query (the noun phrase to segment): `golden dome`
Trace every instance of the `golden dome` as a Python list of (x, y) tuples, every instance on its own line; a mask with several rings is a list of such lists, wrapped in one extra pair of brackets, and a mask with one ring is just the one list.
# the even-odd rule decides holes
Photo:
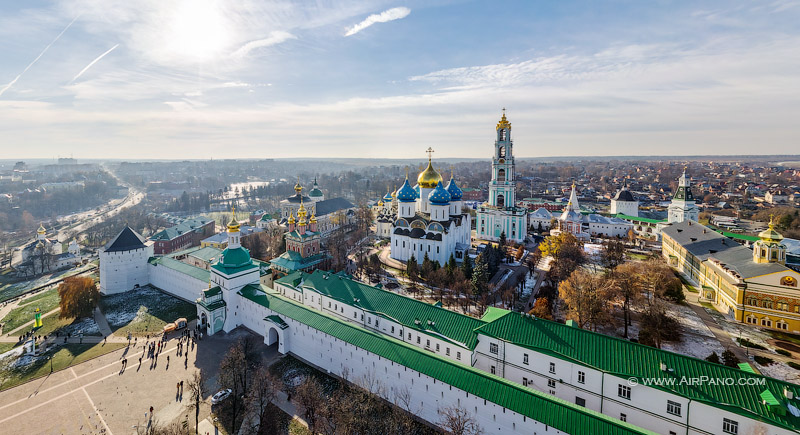
[(380, 207), (383, 207), (384, 206), (384, 202), (381, 200), (379, 200), (377, 205)]
[(235, 216), (235, 209), (236, 208), (232, 207), (232, 218), (230, 222), (228, 223), (227, 228), (229, 233), (238, 232), (240, 231), (240, 225), (236, 219)]
[(294, 189), (298, 194), (301, 193), (301, 192), (303, 188), (298, 181), (294, 187)]
[(43, 224), (40, 224), (40, 226), (37, 231), (38, 234), (43, 235), (46, 233), (46, 229), (43, 226)]
[(290, 224), (295, 224), (295, 219), (293, 214), (291, 212), (290, 215), (288, 218), (287, 223)]
[(774, 229), (773, 215), (771, 215), (769, 224), (767, 229), (759, 233), (758, 236), (761, 240), (768, 242), (780, 242), (784, 237)]
[(510, 123), (507, 119), (505, 113), (505, 109), (503, 109), (503, 113), (501, 119), (498, 123), (496, 127), (496, 131), (497, 130), (504, 128), (511, 128), (511, 124)]
[(435, 188), (438, 184), (438, 183), (443, 181), (441, 175), (433, 168), (430, 155), (429, 157), (429, 162), (427, 168), (422, 172), (418, 175), (417, 182), (421, 188)]
[(317, 219), (315, 215), (316, 214), (312, 214), (311, 219), (310, 217), (309, 223), (313, 224), (317, 223)]

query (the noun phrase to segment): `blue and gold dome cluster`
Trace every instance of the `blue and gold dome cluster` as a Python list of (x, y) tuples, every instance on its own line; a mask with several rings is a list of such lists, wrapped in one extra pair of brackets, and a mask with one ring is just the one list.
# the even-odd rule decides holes
[(397, 198), (399, 202), (414, 202), (418, 197), (417, 193), (410, 185), (407, 177), (402, 186), (397, 192)]
[(434, 190), (429, 193), (428, 199), (431, 204), (442, 205), (446, 205), (450, 203), (451, 197), (450, 193), (444, 187), (441, 181), (439, 181)]
[(452, 201), (459, 201), (462, 199), (463, 193), (461, 189), (457, 185), (454, 179), (452, 176), (446, 188), (450, 196)]

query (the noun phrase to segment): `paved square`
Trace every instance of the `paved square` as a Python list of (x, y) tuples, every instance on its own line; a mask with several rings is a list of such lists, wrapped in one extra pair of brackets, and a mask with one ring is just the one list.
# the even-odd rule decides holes
[[(194, 424), (194, 414), (190, 407), (190, 394), (187, 383), (197, 370), (205, 376), (208, 397), (216, 391), (216, 374), (222, 357), (237, 338), (250, 333), (242, 329), (231, 333), (205, 338), (189, 351), (188, 358), (177, 355), (178, 338), (170, 339), (156, 361), (143, 358), (139, 367), (139, 357), (143, 356), (143, 341), (139, 340), (136, 347), (131, 346), (38, 379), (0, 393), (0, 425), (4, 433), (91, 433), (125, 434), (135, 432), (135, 426), (148, 424), (150, 406), (154, 407), (154, 419), (163, 424), (188, 418), (191, 428)], [(262, 354), (266, 358), (275, 358), (277, 349), (263, 346)], [(201, 410), (200, 420), (209, 415), (210, 407), (207, 399)], [(184, 380), (184, 393), (180, 395), (175, 385)], [(123, 357), (128, 359), (128, 368), (121, 372)], [(167, 355), (171, 360), (167, 366)]]

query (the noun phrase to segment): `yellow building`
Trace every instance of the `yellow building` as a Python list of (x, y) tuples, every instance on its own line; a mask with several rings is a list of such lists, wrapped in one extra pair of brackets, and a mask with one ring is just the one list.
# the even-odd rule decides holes
[(768, 229), (759, 234), (759, 240), (754, 242), (752, 250), (694, 221), (686, 221), (667, 225), (662, 231), (662, 254), (672, 267), (681, 273), (701, 290), (700, 298), (712, 303), (721, 311), (741, 322), (761, 327), (800, 334), (800, 291), (798, 284), (800, 273), (785, 266), (786, 247), (782, 242), (783, 238), (775, 229), (771, 221)]

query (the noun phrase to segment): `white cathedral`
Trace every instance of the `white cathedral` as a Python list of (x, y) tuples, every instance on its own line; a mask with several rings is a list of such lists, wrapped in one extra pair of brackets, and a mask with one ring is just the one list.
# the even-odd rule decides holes
[(489, 184), (489, 200), (478, 207), (476, 222), (477, 237), (481, 239), (496, 241), (500, 240), (503, 233), (508, 241), (522, 242), (525, 238), (527, 233), (527, 209), (516, 206), (515, 195), (516, 184), (515, 177), (515, 165), (513, 151), (513, 142), (511, 138), (511, 123), (506, 119), (505, 110), (496, 128), (495, 152), (492, 161), (492, 178)]
[(433, 168), (431, 156), (433, 150), (428, 148), (429, 159), (427, 168), (418, 175), (416, 186), (412, 187), (407, 176), (404, 182), (394, 195), (388, 194), (380, 204), (379, 216), (377, 222), (377, 234), (390, 237), (390, 257), (396, 260), (406, 262), (413, 256), (419, 264), (426, 256), (432, 261), (437, 261), (442, 265), (449, 261), (451, 254), (458, 262), (462, 261), (470, 247), (471, 235), (471, 216), (463, 211), (462, 192), (457, 185), (452, 175), (447, 187), (444, 186), (442, 176)]

